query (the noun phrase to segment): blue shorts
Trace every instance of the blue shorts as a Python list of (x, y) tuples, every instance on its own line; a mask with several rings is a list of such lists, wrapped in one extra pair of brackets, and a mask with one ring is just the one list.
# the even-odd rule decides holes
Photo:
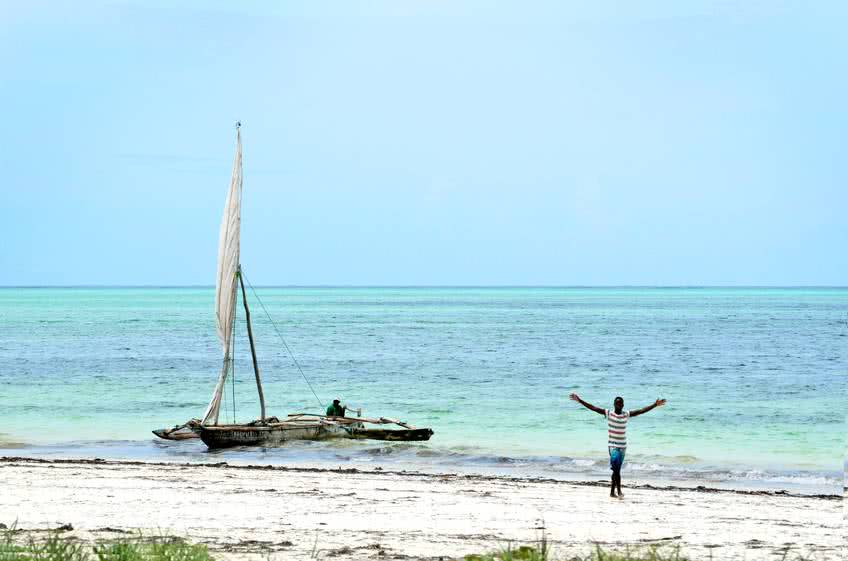
[(610, 461), (610, 469), (615, 472), (620, 471), (622, 467), (624, 462), (625, 452), (625, 448), (609, 447)]

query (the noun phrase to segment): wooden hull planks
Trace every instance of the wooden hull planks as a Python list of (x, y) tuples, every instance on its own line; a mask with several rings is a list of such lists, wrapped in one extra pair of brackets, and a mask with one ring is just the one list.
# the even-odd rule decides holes
[(323, 440), (335, 438), (347, 438), (348, 434), (344, 427), (336, 424), (322, 423), (281, 423), (264, 425), (225, 425), (205, 426), (200, 428), (200, 437), (209, 449), (216, 449), (240, 446), (264, 446), (273, 447), (283, 445), (287, 442), (299, 440)]
[(271, 424), (227, 425), (206, 426), (199, 428), (199, 436), (209, 449), (218, 449), (239, 446), (258, 446), (275, 447), (284, 445), (288, 442), (300, 440), (323, 440), (340, 438), (353, 439), (366, 439), (386, 441), (427, 441), (434, 434), (431, 428), (396, 429), (368, 429), (361, 423), (300, 423), (284, 422)]

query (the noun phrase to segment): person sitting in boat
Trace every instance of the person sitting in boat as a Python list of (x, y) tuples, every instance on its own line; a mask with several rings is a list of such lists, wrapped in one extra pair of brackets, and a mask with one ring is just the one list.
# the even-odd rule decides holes
[(347, 406), (341, 404), (339, 399), (334, 399), (331, 405), (327, 408), (326, 412), (326, 416), (331, 417), (344, 417)]

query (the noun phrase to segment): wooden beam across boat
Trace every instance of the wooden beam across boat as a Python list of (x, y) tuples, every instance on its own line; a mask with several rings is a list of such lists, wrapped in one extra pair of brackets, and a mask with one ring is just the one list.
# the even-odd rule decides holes
[(433, 430), (429, 428), (415, 429), (371, 429), (354, 427), (349, 430), (350, 438), (390, 441), (428, 441), (433, 434)]
[(408, 429), (416, 429), (416, 427), (395, 419), (382, 417), (378, 418), (346, 417), (342, 417), (330, 416), (306, 413), (293, 413), (288, 415), (291, 421), (295, 418), (331, 419), (332, 420), (343, 423), (353, 423), (358, 422), (376, 424), (380, 425), (387, 424), (396, 424)]

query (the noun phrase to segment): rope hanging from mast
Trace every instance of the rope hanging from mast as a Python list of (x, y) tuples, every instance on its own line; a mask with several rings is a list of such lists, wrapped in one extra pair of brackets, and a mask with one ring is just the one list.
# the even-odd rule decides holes
[(255, 289), (242, 270), (241, 272), (241, 276), (251, 289), (252, 293), (259, 303), (269, 320), (278, 336), (282, 342), (286, 350), (317, 401), (322, 409), (326, 407), (318, 396), (309, 380), (306, 376), (304, 372), (271, 316), (261, 299), (259, 297)]

